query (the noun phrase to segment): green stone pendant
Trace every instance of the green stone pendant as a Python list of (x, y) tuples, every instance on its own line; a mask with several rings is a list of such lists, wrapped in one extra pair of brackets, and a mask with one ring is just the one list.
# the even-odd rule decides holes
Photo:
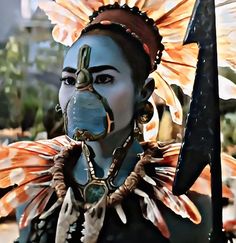
[(85, 202), (88, 203), (95, 203), (99, 201), (103, 196), (105, 194), (108, 192), (108, 189), (104, 181), (91, 181), (84, 189), (84, 194)]

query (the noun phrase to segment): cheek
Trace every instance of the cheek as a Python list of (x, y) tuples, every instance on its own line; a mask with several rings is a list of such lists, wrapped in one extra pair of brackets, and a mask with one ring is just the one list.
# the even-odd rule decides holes
[(74, 87), (66, 87), (66, 86), (62, 84), (59, 91), (59, 103), (61, 107), (63, 112), (65, 111), (66, 106), (70, 99), (73, 93), (74, 89)]
[(127, 83), (123, 85), (119, 85), (111, 92), (107, 98), (107, 100), (112, 110), (114, 115), (115, 125), (115, 129), (116, 131), (121, 129), (129, 125), (133, 117), (134, 109), (134, 90), (133, 85), (129, 84)]
[(124, 90), (121, 92), (117, 91), (113, 93), (112, 101), (110, 102), (112, 107), (115, 111), (119, 111), (120, 112), (122, 111), (126, 113), (133, 113), (133, 108), (134, 104), (133, 99), (133, 93), (128, 90)]

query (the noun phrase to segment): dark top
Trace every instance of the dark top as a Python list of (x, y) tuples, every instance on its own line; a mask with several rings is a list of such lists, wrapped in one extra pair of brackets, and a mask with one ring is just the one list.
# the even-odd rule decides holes
[[(114, 208), (107, 208), (104, 224), (99, 236), (98, 243), (145, 243), (143, 242), (152, 243), (197, 243), (208, 243), (208, 234), (210, 231), (210, 221), (211, 217), (210, 212), (210, 202), (209, 197), (195, 193), (191, 193), (190, 196), (198, 208), (202, 216), (202, 223), (198, 225), (191, 223), (188, 219), (184, 219), (180, 216), (177, 215), (167, 208), (160, 202), (156, 202), (162, 214), (166, 221), (171, 233), (171, 236), (169, 240), (162, 236), (158, 229), (149, 221), (143, 217), (139, 203), (139, 198), (135, 195), (132, 194), (125, 199), (122, 205), (127, 218), (127, 224), (123, 224), (119, 218)], [(31, 232), (27, 241), (22, 239), (27, 235), (21, 235), (22, 238), (21, 243), (29, 242), (34, 243), (51, 243), (55, 241), (55, 235), (58, 213), (59, 215), (59, 208), (53, 215), (44, 222), (35, 219), (31, 226)], [(78, 219), (76, 231), (72, 235), (72, 239), (65, 241), (76, 243), (80, 242), (83, 219), (83, 216)]]

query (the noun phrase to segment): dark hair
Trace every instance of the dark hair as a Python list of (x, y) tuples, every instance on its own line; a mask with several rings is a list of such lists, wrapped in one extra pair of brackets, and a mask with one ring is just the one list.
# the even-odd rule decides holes
[(122, 26), (115, 24), (110, 25), (106, 25), (96, 24), (96, 26), (89, 26), (82, 31), (82, 36), (95, 34), (98, 35), (104, 35), (108, 36), (114, 40), (122, 50), (125, 57), (131, 68), (132, 72), (132, 78), (135, 83), (135, 88), (137, 89), (142, 88), (144, 83), (150, 72), (151, 68), (151, 63), (150, 58), (146, 52), (145, 52), (142, 44), (137, 38), (132, 36), (131, 34), (126, 32), (126, 31)]

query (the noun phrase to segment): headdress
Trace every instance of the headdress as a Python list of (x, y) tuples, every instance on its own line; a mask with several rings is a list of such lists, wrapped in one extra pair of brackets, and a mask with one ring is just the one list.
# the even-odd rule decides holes
[[(85, 27), (95, 23), (107, 24), (112, 23), (120, 24), (130, 33), (140, 39), (149, 55), (153, 64), (153, 72), (149, 75), (155, 79), (156, 88), (154, 93), (163, 99), (169, 107), (173, 121), (179, 124), (182, 124), (182, 107), (172, 88), (172, 85), (178, 85), (186, 95), (191, 96), (193, 85), (198, 54), (198, 48), (197, 44), (183, 45), (183, 41), (187, 26), (194, 6), (195, 0), (161, 0), (157, 1), (151, 0), (121, 0), (117, 1), (111, 0), (99, 0), (95, 1), (81, 0), (57, 0), (55, 1), (42, 1), (38, 4), (46, 13), (51, 21), (55, 26), (52, 33), (55, 40), (67, 46), (71, 46), (79, 37), (82, 31)], [(223, 66), (229, 66), (235, 69), (236, 65), (234, 45), (235, 47), (235, 20), (236, 2), (217, 0), (216, 4), (218, 47), (218, 54), (219, 64)], [(220, 90), (220, 97), (224, 99), (234, 98), (236, 95), (236, 86), (230, 81), (222, 77), (219, 82)], [(146, 139), (152, 139), (156, 137), (155, 128), (150, 134), (146, 134)], [(155, 126), (157, 126), (157, 112), (155, 118), (150, 121)], [(146, 130), (148, 131), (151, 126), (146, 125)], [(161, 37), (164, 50), (162, 50)]]

